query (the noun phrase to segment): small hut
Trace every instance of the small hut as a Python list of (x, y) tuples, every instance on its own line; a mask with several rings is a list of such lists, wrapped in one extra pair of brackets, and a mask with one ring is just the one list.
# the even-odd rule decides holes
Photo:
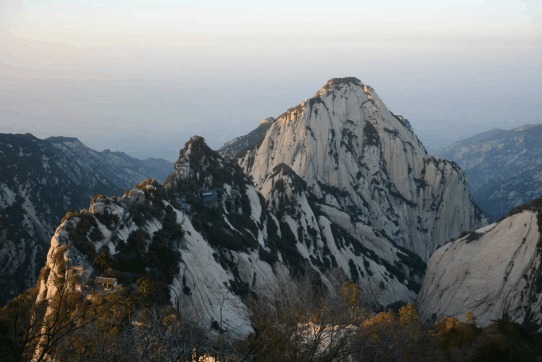
[(95, 280), (95, 285), (99, 286), (106, 290), (113, 289), (118, 285), (118, 283), (116, 278), (101, 277), (96, 277)]

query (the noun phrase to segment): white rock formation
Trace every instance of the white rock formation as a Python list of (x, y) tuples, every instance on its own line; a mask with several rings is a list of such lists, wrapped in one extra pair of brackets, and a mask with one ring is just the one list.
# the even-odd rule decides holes
[(498, 319), (505, 318), (518, 323), (534, 323), (540, 326), (542, 321), (542, 296), (540, 270), (541, 257), (539, 248), (541, 240), (540, 227), (537, 223), (537, 212), (523, 211), (489, 227), (484, 228), (439, 248), (430, 259), (423, 286), (418, 299), (419, 310), (423, 319), (428, 321), (437, 320), (447, 316), (462, 318), (469, 311), (473, 313), (479, 325), (485, 326)]
[[(341, 269), (345, 274), (358, 283), (366, 293), (367, 302), (379, 308), (401, 301), (405, 302), (414, 300), (424, 271), (424, 263), (413, 254), (399, 248), (391, 241), (377, 231), (361, 223), (352, 223), (350, 216), (336, 207), (315, 202), (312, 195), (306, 190), (306, 183), (287, 166), (283, 164), (276, 167), (263, 183), (261, 189), (262, 195), (266, 199), (269, 210), (281, 221), (279, 227), (288, 226), (294, 239), (289, 243), (295, 248), (300, 258), (313, 267), (316, 272), (323, 266), (328, 269), (333, 267)], [(286, 235), (280, 234), (281, 239), (287, 239)]]
[[(428, 156), (406, 120), (389, 112), (372, 89), (356, 79), (332, 79), (317, 95), (274, 120), (269, 119), (254, 133), (229, 144), (227, 153), (241, 155), (239, 162), (248, 174), (244, 174), (239, 166), (208, 148), (201, 137), (193, 136), (181, 151), (173, 173), (163, 187), (154, 181), (143, 183), (120, 198), (95, 198), (85, 217), (86, 229), (75, 235), (54, 239), (52, 249), (61, 243), (73, 248), (78, 235), (86, 235), (96, 251), (107, 250), (116, 261), (139, 255), (146, 264), (134, 273), (145, 276), (162, 275), (161, 282), (169, 283), (171, 303), (183, 313), (197, 317), (204, 327), (225, 330), (234, 338), (246, 336), (252, 329), (243, 297), (250, 292), (263, 293), (276, 286), (278, 280), (308, 268), (321, 276), (322, 283), (329, 284), (324, 272), (336, 267), (363, 287), (367, 299), (376, 309), (398, 302), (410, 302), (416, 298), (425, 267), (424, 261), (438, 245), (463, 231), (485, 223), (470, 200), (464, 176), (454, 164)], [(179, 268), (160, 269), (166, 262), (147, 257), (153, 245), (174, 256)], [(47, 297), (47, 280), (40, 295)], [(66, 222), (56, 232), (61, 235)]]
[(316, 95), (278, 117), (271, 125), (259, 147), (246, 153), (239, 162), (247, 174), (252, 175), (256, 185), (260, 188), (274, 167), (282, 163), (287, 165), (307, 183), (308, 189), (325, 203), (336, 207), (349, 214), (354, 222), (361, 222), (386, 235), (399, 245), (413, 251), (425, 261), (438, 246), (465, 231), (484, 225), (485, 220), (471, 201), (464, 175), (455, 164), (429, 156), (405, 119), (390, 112), (372, 88), (353, 78), (331, 79)]

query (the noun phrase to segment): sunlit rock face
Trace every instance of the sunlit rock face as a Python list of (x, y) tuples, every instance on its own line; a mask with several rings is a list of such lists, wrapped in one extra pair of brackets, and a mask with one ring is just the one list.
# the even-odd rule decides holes
[(541, 241), (542, 217), (539, 209), (528, 209), (443, 246), (434, 253), (429, 262), (423, 286), (418, 299), (418, 306), (422, 317), (427, 321), (435, 321), (447, 316), (462, 319), (467, 312), (472, 312), (480, 326), (485, 326), (498, 319), (505, 319), (522, 324), (542, 325), (542, 280), (540, 275), (541, 261), (540, 245)]
[(471, 200), (464, 175), (457, 165), (448, 161), (429, 156), (406, 119), (391, 113), (373, 89), (354, 78), (331, 79), (316, 95), (284, 113), (271, 124), (260, 145), (241, 156), (238, 161), (247, 174), (251, 175), (257, 187), (261, 188), (265, 179), (278, 164), (286, 164), (307, 183), (308, 190), (323, 203), (348, 213), (353, 225), (367, 225), (381, 233), (398, 245), (414, 252), (424, 260), (440, 245), (466, 230), (477, 228), (485, 223), (485, 219)]

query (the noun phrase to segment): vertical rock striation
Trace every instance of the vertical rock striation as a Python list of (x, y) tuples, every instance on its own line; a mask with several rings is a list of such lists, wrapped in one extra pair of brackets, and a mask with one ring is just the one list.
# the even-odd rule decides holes
[(307, 188), (323, 203), (337, 208), (349, 214), (354, 225), (358, 223), (369, 226), (385, 235), (398, 245), (414, 252), (426, 261), (437, 247), (464, 231), (476, 228), (484, 224), (485, 219), (470, 198), (465, 177), (457, 165), (448, 161), (429, 156), (407, 120), (390, 112), (373, 89), (354, 78), (331, 79), (316, 95), (278, 117), (270, 126), (259, 146), (243, 154), (238, 161), (248, 175), (252, 176), (256, 185), (261, 188), (265, 179), (278, 164), (286, 164), (307, 183)]

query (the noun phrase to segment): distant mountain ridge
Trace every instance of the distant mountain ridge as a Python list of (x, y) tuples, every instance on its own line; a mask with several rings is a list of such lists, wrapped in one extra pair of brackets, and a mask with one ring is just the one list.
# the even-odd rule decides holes
[(458, 142), (441, 152), (442, 157), (452, 160), (458, 163), (468, 176), (469, 185), (472, 191), (474, 200), (484, 211), (486, 215), (495, 220), (503, 216), (512, 208), (525, 203), (536, 197), (542, 196), (542, 182), (539, 171), (542, 164), (542, 124), (536, 125), (526, 125), (510, 130), (495, 129), (474, 136), (468, 139)]
[(142, 160), (134, 158), (122, 152), (113, 152), (108, 149), (100, 152), (94, 150), (84, 145), (81, 141), (76, 138), (68, 137), (50, 137), (45, 140), (62, 152), (77, 161), (81, 166), (89, 168), (105, 179), (109, 180), (117, 187), (123, 189), (128, 189), (151, 175), (151, 178), (155, 178), (162, 183), (169, 174), (171, 169), (171, 163), (162, 159), (152, 159)]
[(144, 162), (120, 153), (106, 151), (98, 152), (86, 147), (77, 138), (63, 137), (55, 137), (44, 140), (39, 139), (30, 134), (0, 134), (0, 304), (4, 303), (8, 297), (15, 295), (35, 283), (35, 279), (45, 257), (51, 237), (60, 220), (67, 210), (78, 210), (87, 205), (91, 197), (96, 194), (117, 194), (132, 186), (135, 179), (154, 177), (164, 180), (164, 167), (167, 163), (168, 172), (172, 165), (162, 160), (153, 161), (150, 168)]

